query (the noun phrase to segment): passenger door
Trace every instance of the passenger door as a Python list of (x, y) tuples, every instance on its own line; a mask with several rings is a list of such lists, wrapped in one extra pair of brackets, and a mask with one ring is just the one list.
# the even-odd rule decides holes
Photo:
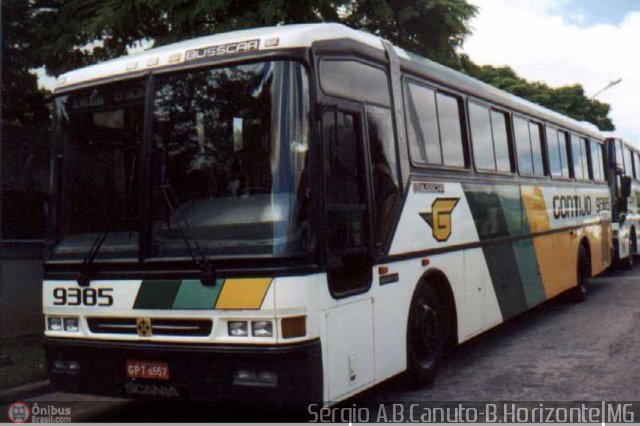
[(333, 400), (354, 392), (374, 379), (373, 298), (363, 294), (368, 291), (372, 283), (372, 237), (371, 204), (368, 156), (362, 106), (354, 102), (339, 101), (335, 106), (324, 109), (322, 122), (324, 166), (325, 218), (325, 249), (327, 260), (327, 277), (329, 289), (336, 304), (326, 312), (327, 337), (325, 341), (328, 363), (327, 382), (329, 398)]

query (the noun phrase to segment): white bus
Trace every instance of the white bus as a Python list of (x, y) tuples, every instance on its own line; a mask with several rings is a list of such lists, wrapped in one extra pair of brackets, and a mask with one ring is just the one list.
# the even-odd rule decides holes
[(67, 73), (59, 78), (54, 97), (56, 125), (50, 241), (43, 288), (47, 363), (51, 380), (59, 389), (88, 393), (196, 399), (339, 401), (403, 372), (412, 386), (430, 383), (447, 348), (462, 342), (563, 292), (584, 299), (589, 277), (601, 273), (611, 262), (611, 200), (605, 177), (603, 136), (591, 128), (405, 51), (377, 37), (336, 24), (309, 24), (253, 29), (193, 39)]
[(620, 265), (630, 269), (634, 264), (634, 259), (638, 252), (637, 235), (640, 231), (640, 153), (633, 147), (631, 143), (619, 136), (608, 134), (606, 141), (608, 156), (608, 179), (612, 196), (612, 228), (614, 251), (614, 259)]

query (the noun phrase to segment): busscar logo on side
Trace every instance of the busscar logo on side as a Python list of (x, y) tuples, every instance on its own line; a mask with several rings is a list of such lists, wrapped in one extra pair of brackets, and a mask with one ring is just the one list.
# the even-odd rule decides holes
[(433, 193), (444, 194), (445, 191), (443, 183), (419, 182), (413, 182), (412, 187), (414, 193)]
[(190, 50), (185, 53), (185, 61), (190, 61), (233, 54), (242, 53), (258, 50), (259, 48), (260, 40), (258, 39), (233, 43), (223, 45), (211, 46), (203, 48)]

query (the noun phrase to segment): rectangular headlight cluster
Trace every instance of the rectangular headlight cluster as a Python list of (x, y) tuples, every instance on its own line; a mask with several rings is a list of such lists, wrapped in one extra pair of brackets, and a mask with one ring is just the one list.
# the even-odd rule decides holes
[(270, 320), (256, 320), (252, 321), (228, 321), (228, 335), (231, 337), (248, 337), (250, 332), (253, 337), (273, 337), (273, 322)]
[(79, 331), (79, 318), (77, 317), (47, 316), (47, 330), (50, 331), (76, 333)]
[(234, 372), (233, 377), (233, 385), (246, 386), (269, 387), (276, 387), (278, 384), (278, 379), (276, 371), (257, 371), (245, 369), (241, 369)]

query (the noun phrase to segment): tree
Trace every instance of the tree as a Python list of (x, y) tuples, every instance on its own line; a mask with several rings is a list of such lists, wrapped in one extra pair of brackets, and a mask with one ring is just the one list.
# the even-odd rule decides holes
[(462, 0), (398, 0), (394, 1), (378, 0), (367, 0), (356, 2), (348, 2), (348, 12), (343, 22), (352, 27), (359, 28), (378, 35), (405, 49), (449, 66), (457, 66), (459, 58), (456, 52), (470, 32), (468, 22), (477, 12), (477, 8)]
[(468, 21), (476, 12), (476, 8), (463, 0), (307, 0), (301, 1), (281, 0), (50, 0), (45, 5), (34, 9), (34, 18), (40, 31), (36, 53), (51, 74), (57, 75), (70, 69), (125, 54), (127, 48), (142, 40), (152, 39), (156, 46), (188, 38), (243, 28), (292, 23), (321, 22), (339, 22), (377, 34), (407, 49), (449, 65), (457, 63), (456, 50), (469, 32)]
[(463, 56), (460, 61), (461, 65), (460, 69), (467, 74), (484, 82), (560, 113), (581, 121), (586, 121), (594, 124), (601, 130), (615, 130), (612, 120), (608, 116), (610, 112), (610, 105), (587, 97), (582, 86), (578, 84), (556, 88), (551, 87), (544, 83), (538, 82), (530, 82), (520, 77), (509, 67), (479, 66), (470, 61), (468, 57)]
[(30, 2), (23, 0), (3, 0), (2, 5), (2, 118), (4, 125), (26, 126), (47, 124), (49, 115), (44, 100), (45, 92), (38, 90), (37, 77), (29, 71), (34, 65), (31, 52), (35, 35), (30, 20)]
[[(338, 22), (379, 35), (406, 49), (462, 71), (485, 82), (577, 119), (589, 121), (606, 131), (614, 127), (608, 116), (610, 106), (587, 98), (581, 86), (577, 85), (554, 89), (543, 83), (525, 81), (508, 67), (479, 66), (456, 52), (470, 32), (469, 21), (477, 12), (476, 7), (463, 0), (168, 0), (5, 0), (15, 8), (16, 28), (22, 28), (28, 35), (23, 53), (28, 53), (30, 67), (44, 65), (50, 74), (58, 75), (69, 70), (126, 54), (128, 48), (143, 40), (151, 40), (157, 46), (198, 36), (251, 27), (293, 23), (318, 22)], [(25, 67), (9, 64), (7, 69), (19, 70), (15, 82), (23, 79), (33, 81)]]

